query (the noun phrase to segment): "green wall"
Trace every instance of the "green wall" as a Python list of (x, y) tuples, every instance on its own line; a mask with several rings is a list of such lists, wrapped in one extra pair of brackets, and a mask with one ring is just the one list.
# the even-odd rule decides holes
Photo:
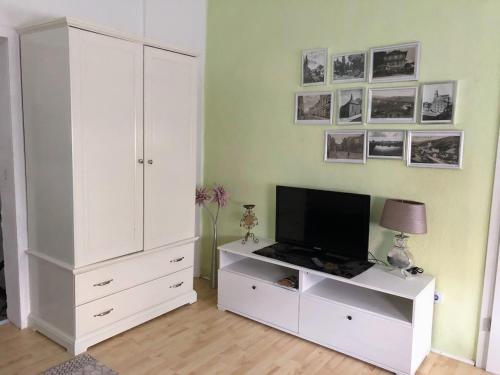
[[(370, 238), (370, 248), (384, 258), (393, 235), (377, 225), (385, 197), (403, 198), (426, 202), (428, 212), (428, 234), (411, 237), (410, 245), (418, 264), (437, 278), (437, 289), (444, 294), (444, 302), (435, 309), (433, 347), (458, 356), (474, 358), (479, 316), (499, 118), (500, 70), (500, 1), (495, 0), (229, 0), (209, 0), (206, 78), (205, 183), (223, 183), (231, 194), (231, 203), (222, 213), (220, 225), (221, 242), (235, 239), (244, 233), (239, 226), (243, 203), (255, 203), (260, 224), (256, 229), (257, 235), (274, 237), (275, 184), (283, 184), (371, 194), (373, 198)], [(328, 47), (330, 55), (409, 41), (421, 41), (420, 82), (443, 80), (459, 80), (459, 91), (455, 129), (465, 129), (463, 170), (445, 170), (409, 168), (401, 161), (369, 159), (365, 165), (331, 164), (323, 162), (324, 131), (338, 126), (301, 126), (293, 124), (294, 92), (304, 90), (300, 85), (300, 55), (303, 48)], [(202, 273), (209, 274), (209, 228), (205, 224), (203, 264)], [(368, 125), (363, 128), (424, 129), (422, 125)], [(360, 86), (354, 83), (305, 88), (310, 91)], [(425, 129), (449, 129), (449, 126), (426, 125)], [(369, 87), (409, 85), (400, 83), (373, 85)]]

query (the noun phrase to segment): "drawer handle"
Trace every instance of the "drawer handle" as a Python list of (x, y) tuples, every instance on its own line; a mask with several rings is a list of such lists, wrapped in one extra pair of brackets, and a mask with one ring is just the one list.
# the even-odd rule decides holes
[(176, 263), (181, 261), (185, 258), (184, 257), (183, 255), (182, 257), (171, 260), (170, 259), (170, 263)]
[(110, 279), (99, 283), (93, 284), (94, 287), (104, 286), (110, 284), (113, 280), (114, 279)]
[(101, 317), (109, 314), (115, 309), (113, 308), (110, 309), (105, 311), (94, 315), (92, 316), (96, 317)]
[(252, 289), (255, 290), (256, 288), (255, 284), (254, 286), (253, 284)]
[(184, 282), (181, 282), (170, 286), (170, 288), (177, 288), (183, 285)]
[(346, 318), (349, 320), (352, 320), (352, 316), (348, 315)]

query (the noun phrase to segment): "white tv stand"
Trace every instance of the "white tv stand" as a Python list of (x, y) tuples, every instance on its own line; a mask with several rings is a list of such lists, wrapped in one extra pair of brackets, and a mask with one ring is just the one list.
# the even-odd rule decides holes
[[(427, 274), (407, 281), (389, 274), (386, 268), (376, 265), (352, 279), (344, 278), (257, 255), (252, 252), (270, 245), (275, 241), (260, 239), (257, 244), (250, 241), (244, 245), (239, 240), (219, 247), (220, 255), (218, 306), (220, 310), (227, 310), (378, 366), (399, 374), (414, 374), (430, 350), (431, 340), (435, 279)], [(293, 290), (277, 285), (277, 281), (289, 275), (296, 275), (299, 279), (299, 289)]]

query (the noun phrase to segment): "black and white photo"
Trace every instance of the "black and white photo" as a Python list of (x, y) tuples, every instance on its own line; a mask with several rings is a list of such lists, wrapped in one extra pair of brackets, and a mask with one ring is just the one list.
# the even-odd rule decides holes
[(410, 131), (408, 134), (408, 148), (407, 162), (408, 166), (438, 168), (447, 168), (458, 169), (462, 167), (463, 141), (464, 135), (463, 131)]
[(310, 49), (302, 51), (302, 86), (326, 84), (327, 67), (328, 49)]
[(357, 163), (364, 164), (366, 160), (366, 149), (365, 136), (366, 132), (364, 131), (353, 130), (353, 131), (325, 131), (324, 160), (328, 162), (349, 163)]
[(331, 92), (303, 92), (301, 93), (296, 93), (295, 102), (295, 123), (302, 124), (331, 124), (332, 120), (333, 104)]
[(364, 88), (350, 88), (348, 89), (341, 89), (337, 90), (337, 107), (336, 111), (337, 115), (337, 124), (351, 124), (349, 125), (363, 124), (364, 106)]
[(358, 52), (354, 53), (340, 54), (332, 56), (332, 79), (334, 83), (365, 81), (366, 79), (366, 52)]
[(370, 66), (369, 81), (374, 83), (379, 82), (409, 81), (418, 80), (419, 74), (420, 43), (416, 42), (407, 44), (395, 45), (370, 49)]
[(440, 82), (421, 84), (421, 123), (448, 123), (452, 124), (454, 122), (454, 118), (456, 98), (456, 87), (457, 85), (455, 81), (450, 81), (446, 82)]
[(368, 123), (416, 123), (417, 87), (399, 87), (397, 88), (384, 88), (370, 89), (368, 97)]
[(370, 158), (395, 159), (404, 159), (404, 151), (405, 131), (397, 130), (398, 131), (384, 130), (371, 130), (367, 132), (367, 157)]

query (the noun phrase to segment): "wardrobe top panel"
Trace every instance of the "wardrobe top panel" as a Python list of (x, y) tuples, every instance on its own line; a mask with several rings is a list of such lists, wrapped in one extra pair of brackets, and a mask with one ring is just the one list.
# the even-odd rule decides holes
[(70, 17), (63, 17), (40, 23), (25, 26), (17, 29), (20, 34), (33, 33), (42, 30), (65, 26), (72, 27), (84, 30), (117, 38), (134, 42), (147, 46), (162, 49), (181, 54), (194, 57), (198, 57), (199, 53), (196, 51), (179, 48), (173, 46), (169, 46), (147, 39), (141, 37), (120, 32), (113, 29), (93, 24)]

